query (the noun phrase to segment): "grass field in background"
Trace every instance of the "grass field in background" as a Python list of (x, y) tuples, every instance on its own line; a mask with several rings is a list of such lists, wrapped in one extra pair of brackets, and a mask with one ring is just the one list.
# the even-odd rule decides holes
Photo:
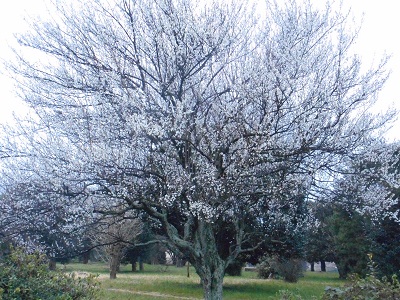
[[(109, 280), (108, 266), (103, 263), (90, 263), (85, 265), (77, 263), (71, 263), (64, 266), (66, 272), (77, 272), (78, 276), (82, 272), (87, 272), (98, 274), (101, 285), (101, 299), (114, 299), (125, 300), (129, 299), (142, 300), (158, 299), (162, 300), (185, 299), (202, 299), (202, 289), (199, 283), (200, 281), (193, 268), (190, 268), (190, 278), (187, 277), (187, 268), (178, 268), (174, 266), (164, 267), (149, 265), (145, 265), (143, 272), (130, 272), (130, 265), (121, 266), (121, 272), (117, 274), (117, 280)], [(303, 297), (303, 299), (311, 299), (312, 296), (321, 296), (326, 286), (342, 286), (345, 282), (338, 279), (338, 274), (334, 272), (306, 272), (304, 277), (301, 278), (298, 283), (287, 283), (281, 280), (268, 280), (258, 279), (256, 272), (242, 272), (242, 276), (238, 277), (226, 276), (224, 280), (224, 299), (229, 300), (242, 300), (249, 299), (253, 300), (270, 299), (279, 299), (278, 294), (280, 290), (289, 290)]]

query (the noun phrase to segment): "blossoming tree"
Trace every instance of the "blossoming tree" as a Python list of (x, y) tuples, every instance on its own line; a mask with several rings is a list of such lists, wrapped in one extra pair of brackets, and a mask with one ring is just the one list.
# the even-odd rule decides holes
[(187, 255), (201, 278), (205, 299), (222, 299), (222, 285), (225, 269), (241, 253), (254, 250), (263, 239), (267, 225), (255, 223), (280, 205), (289, 204), (317, 189), (319, 180), (332, 176), (340, 169), (342, 162), (362, 152), (374, 134), (391, 116), (375, 117), (367, 111), (388, 75), (384, 70), (385, 61), (362, 73), (360, 59), (351, 53), (355, 35), (350, 33), (346, 17), (328, 5), (323, 11), (313, 8), (310, 3), (300, 4), (293, 0), (284, 7), (270, 3), (260, 20), (247, 3), (176, 0), (109, 1), (95, 0), (85, 5), (58, 3), (52, 21), (31, 22), (31, 31), (18, 37), (22, 49), (16, 49), (17, 60), (9, 66), (18, 82), (20, 95), (32, 109), (32, 115), (9, 133), (2, 145), (4, 186), (26, 181), (43, 183), (49, 188), (36, 197), (49, 197), (70, 210), (66, 217), (72, 220), (82, 215), (115, 214), (117, 206), (120, 211), (139, 210), (147, 214), (159, 224), (170, 247)]

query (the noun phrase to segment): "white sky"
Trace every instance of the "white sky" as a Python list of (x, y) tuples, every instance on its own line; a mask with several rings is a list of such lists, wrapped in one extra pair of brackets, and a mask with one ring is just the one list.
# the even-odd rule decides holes
[[(400, 40), (397, 34), (400, 27), (400, 18), (398, 14), (398, 5), (397, 1), (389, 0), (343, 0), (344, 6), (352, 8), (352, 12), (356, 18), (360, 18), (364, 13), (364, 23), (358, 40), (356, 46), (356, 52), (360, 54), (365, 64), (368, 65), (374, 60), (378, 60), (385, 52), (392, 55), (389, 68), (392, 72), (391, 76), (385, 86), (379, 97), (379, 102), (383, 109), (388, 106), (393, 105), (400, 110), (400, 91), (398, 88), (400, 85)], [(9, 55), (8, 44), (13, 42), (13, 32), (23, 32), (25, 27), (24, 18), (27, 15), (38, 15), (46, 13), (45, 0), (17, 0), (15, 1), (3, 1), (0, 11), (0, 60), (6, 60)], [(17, 111), (21, 109), (21, 103), (16, 97), (14, 91), (13, 82), (6, 76), (2, 74), (3, 70), (0, 62), (0, 123), (10, 119), (13, 111)], [(389, 133), (387, 138), (400, 140), (400, 121), (398, 121)], [(321, 4), (322, 0), (311, 0)]]

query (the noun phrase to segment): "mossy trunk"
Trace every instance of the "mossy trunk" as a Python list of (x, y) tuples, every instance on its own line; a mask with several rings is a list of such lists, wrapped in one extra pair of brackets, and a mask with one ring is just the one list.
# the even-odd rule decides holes
[(222, 300), (223, 293), (223, 289), (224, 269), (225, 271), (224, 265), (221, 265), (215, 268), (203, 268), (203, 272), (198, 272), (201, 278), (201, 282), (203, 287), (204, 297), (205, 300)]
[(197, 273), (200, 277), (203, 288), (204, 296), (204, 300), (221, 300), (223, 295), (223, 281), (225, 273), (226, 263), (220, 256), (217, 248), (212, 225), (205, 222), (199, 222), (196, 234), (195, 242), (195, 246), (199, 251), (200, 255), (197, 256), (192, 263), (195, 268)]

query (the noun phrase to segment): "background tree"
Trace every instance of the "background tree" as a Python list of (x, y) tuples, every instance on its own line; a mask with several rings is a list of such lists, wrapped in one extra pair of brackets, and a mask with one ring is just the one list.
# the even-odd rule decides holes
[(135, 244), (135, 239), (141, 234), (141, 224), (139, 219), (123, 215), (122, 216), (118, 215), (113, 217), (107, 217), (96, 226), (96, 231), (93, 235), (94, 243), (96, 245), (102, 245), (104, 248), (109, 260), (110, 272), (110, 279), (116, 279), (120, 264), (125, 253), (131, 243)]
[(327, 204), (333, 208), (333, 214), (326, 219), (327, 228), (331, 239), (331, 244), (334, 250), (335, 262), (338, 267), (340, 276), (344, 278), (350, 273), (357, 273), (364, 276), (368, 273), (368, 255), (372, 254), (378, 265), (381, 275), (391, 276), (397, 272), (396, 268), (397, 260), (395, 256), (399, 244), (395, 240), (399, 233), (398, 212), (398, 186), (399, 182), (397, 169), (398, 159), (398, 144), (382, 144), (367, 155), (351, 163), (347, 170), (347, 174), (335, 182), (333, 194), (335, 204)]
[[(18, 49), (15, 63), (9, 65), (19, 83), (20, 95), (32, 109), (32, 115), (13, 130), (9, 130), (0, 150), (5, 158), (2, 177), (4, 186), (28, 179), (50, 186), (54, 201), (67, 209), (68, 216), (75, 216), (70, 203), (79, 203), (79, 209), (92, 218), (93, 211), (114, 214), (116, 208), (144, 211), (157, 223), (169, 247), (186, 254), (202, 280), (205, 299), (221, 299), (223, 278), (226, 269), (240, 254), (252, 251), (264, 241), (265, 231), (253, 231), (252, 220), (262, 219), (267, 210), (299, 196), (310, 195), (310, 191), (318, 189), (317, 179), (340, 172), (343, 162), (368, 150), (364, 146), (371, 143), (377, 129), (387, 122), (390, 116), (374, 117), (365, 108), (373, 104), (386, 78), (385, 60), (362, 74), (360, 60), (351, 53), (355, 35), (346, 24), (346, 17), (328, 5), (320, 12), (309, 3), (299, 4), (293, 0), (282, 7), (269, 3), (264, 22), (256, 22), (253, 11), (244, 4), (215, 2), (198, 4), (188, 0), (136, 1), (122, 0), (114, 2), (96, 0), (87, 5), (58, 3), (53, 22), (32, 22), (30, 32), (19, 37), (19, 43), (29, 49), (29, 57), (47, 57), (35, 62)], [(225, 234), (226, 226), (232, 229), (227, 243), (217, 237)], [(36, 199), (46, 196), (40, 192)]]
[(308, 228), (305, 234), (305, 258), (310, 263), (311, 271), (315, 271), (314, 266), (315, 262), (320, 263), (320, 267), (322, 272), (326, 271), (326, 262), (334, 262), (334, 250), (332, 232), (329, 230), (328, 221), (333, 215), (333, 207), (329, 203), (313, 202), (307, 203), (313, 220), (308, 224)]
[[(374, 224), (373, 230), (370, 232), (370, 236), (372, 243), (370, 252), (373, 254), (372, 260), (377, 264), (377, 273), (381, 276), (391, 276), (395, 274), (400, 277), (400, 224), (391, 218), (386, 217)], [(399, 205), (393, 207), (398, 213)]]
[(338, 269), (339, 275), (340, 278), (345, 279), (350, 273), (357, 273), (364, 277), (368, 271), (368, 256), (370, 242), (367, 234), (368, 230), (368, 226), (366, 226), (366, 220), (363, 216), (356, 212), (350, 212), (341, 208), (337, 208), (332, 216), (328, 221), (329, 225), (329, 229), (333, 238), (333, 247), (335, 250), (334, 261)]
[[(84, 231), (87, 225), (86, 220), (88, 219), (86, 215), (82, 215), (82, 211), (71, 202), (68, 208), (62, 206), (60, 202), (56, 199), (57, 195), (52, 191), (50, 186), (25, 181), (25, 184), (21, 183), (6, 189), (1, 201), (2, 211), (2, 215), (1, 220), (4, 237), (9, 241), (17, 245), (25, 247), (28, 251), (38, 250), (47, 255), (50, 269), (54, 270), (56, 266), (56, 262), (65, 262), (72, 257), (76, 256), (87, 248), (87, 236)], [(14, 201), (14, 197), (18, 197), (19, 201)], [(69, 217), (70, 214), (75, 214), (74, 218)]]
[[(384, 275), (389, 277), (395, 274), (400, 277), (400, 189), (399, 185), (400, 165), (400, 156), (399, 145), (393, 144), (395, 145), (388, 145), (390, 155), (388, 155), (389, 159), (389, 166), (386, 171), (386, 176), (378, 177), (381, 184), (387, 187), (390, 191), (386, 197), (390, 198), (393, 202), (389, 208), (390, 214), (384, 213), (380, 217), (373, 220), (373, 228), (370, 233), (370, 237), (372, 242), (371, 252), (373, 255), (373, 260), (377, 265), (377, 271), (379, 275)], [(379, 157), (379, 165), (380, 169), (386, 169), (384, 166), (385, 160)], [(374, 173), (382, 174), (382, 172), (376, 172)]]
[(158, 239), (156, 235), (152, 230), (151, 225), (149, 220), (145, 220), (141, 219), (141, 227), (142, 229), (140, 235), (136, 236), (134, 244), (130, 244), (126, 250), (123, 258), (123, 262), (127, 262), (131, 264), (133, 272), (137, 270), (136, 265), (138, 262), (139, 266), (139, 271), (144, 271), (144, 262), (148, 262), (151, 261), (151, 256), (155, 255), (152, 250), (152, 245), (151, 241), (157, 241)]
[(358, 166), (367, 177), (366, 182), (368, 189), (375, 191), (383, 190), (386, 192), (376, 196), (377, 201), (381, 197), (387, 199), (389, 204), (385, 209), (381, 209), (378, 204), (374, 205), (377, 209), (371, 212), (367, 209), (371, 218), (371, 227), (368, 233), (369, 238), (371, 242), (369, 251), (372, 254), (373, 260), (377, 265), (377, 275), (390, 277), (394, 274), (399, 274), (400, 267), (399, 252), (400, 248), (399, 197), (400, 196), (399, 189), (399, 145), (395, 143), (393, 144), (386, 144), (383, 150), (378, 152), (373, 156), (361, 162)]

